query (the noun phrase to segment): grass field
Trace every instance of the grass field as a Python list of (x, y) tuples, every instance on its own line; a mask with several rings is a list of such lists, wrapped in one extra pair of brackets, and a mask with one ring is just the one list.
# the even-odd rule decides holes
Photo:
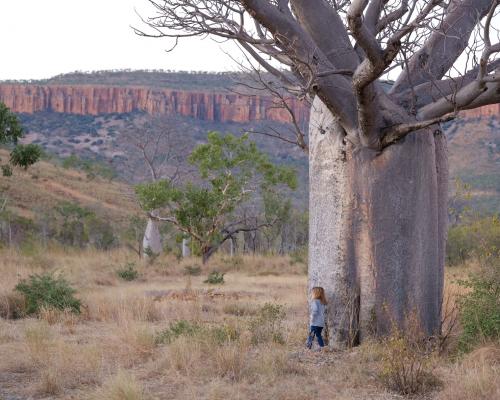
[[(118, 400), (173, 399), (402, 399), (401, 395), (389, 391), (381, 379), (384, 355), (380, 344), (372, 341), (346, 351), (310, 351), (304, 349), (307, 327), (306, 279), (305, 266), (284, 257), (216, 257), (195, 276), (185, 274), (187, 266), (195, 274), (200, 263), (195, 259), (179, 261), (168, 256), (161, 257), (152, 265), (143, 265), (130, 253), (120, 249), (112, 252), (82, 251), (67, 252), (57, 249), (32, 251), (28, 255), (12, 250), (0, 250), (0, 311), (17, 303), (13, 288), (19, 280), (32, 274), (53, 271), (61, 272), (77, 290), (77, 296), (83, 304), (81, 315), (44, 309), (38, 318), (0, 319), (0, 400), (35, 399), (103, 399)], [(433, 359), (433, 373), (441, 383), (419, 398), (446, 400), (477, 399), (491, 400), (500, 399), (500, 346), (493, 344), (485, 344), (466, 356), (456, 357), (448, 353)], [(137, 264), (138, 279), (128, 282), (118, 277), (117, 270), (132, 262)], [(210, 285), (203, 282), (213, 268), (225, 273), (224, 285)], [(455, 269), (447, 277), (448, 293), (453, 293), (452, 276), (464, 276), (464, 270)]]

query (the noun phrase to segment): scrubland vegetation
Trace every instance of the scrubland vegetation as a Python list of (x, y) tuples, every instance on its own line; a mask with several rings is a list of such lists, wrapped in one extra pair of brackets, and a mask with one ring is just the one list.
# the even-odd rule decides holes
[[(395, 331), (387, 340), (366, 340), (361, 346), (341, 351), (308, 351), (303, 347), (307, 332), (306, 266), (301, 260), (274, 256), (229, 256), (219, 253), (203, 267), (197, 258), (179, 260), (172, 255), (162, 255), (152, 264), (142, 264), (131, 251), (120, 249), (105, 251), (39, 247), (28, 251), (4, 248), (0, 254), (0, 396), (4, 400), (33, 398), (76, 399), (300, 399), (323, 398), (348, 399), (399, 399), (404, 394), (442, 400), (500, 398), (500, 371), (498, 263), (483, 264), (477, 257), (470, 257), (463, 265), (447, 268), (444, 308), (443, 337), (425, 341), (410, 318), (406, 332)], [(224, 279), (216, 285), (205, 282), (214, 270)], [(473, 272), (477, 275), (466, 285), (458, 283)]]

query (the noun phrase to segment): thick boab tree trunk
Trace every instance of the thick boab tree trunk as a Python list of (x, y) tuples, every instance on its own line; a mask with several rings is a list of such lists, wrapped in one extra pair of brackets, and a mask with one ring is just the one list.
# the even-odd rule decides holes
[(440, 330), (447, 206), (447, 162), (445, 137), (439, 130), (433, 133), (418, 131), (409, 135), (403, 140), (379, 152), (368, 149), (355, 149), (347, 140), (330, 112), (317, 97), (313, 104), (310, 123), (310, 218), (309, 285), (325, 287), (329, 303), (329, 321), (332, 345), (339, 346), (355, 343), (369, 334), (386, 334), (393, 321), (402, 326), (406, 317), (416, 312), (425, 331), (431, 335)]

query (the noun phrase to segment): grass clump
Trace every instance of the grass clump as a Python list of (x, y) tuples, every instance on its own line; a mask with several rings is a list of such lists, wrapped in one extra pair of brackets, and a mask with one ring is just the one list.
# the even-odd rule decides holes
[(234, 327), (230, 325), (225, 324), (223, 325), (215, 326), (210, 328), (207, 336), (211, 338), (217, 345), (222, 345), (229, 342), (234, 342), (239, 339), (240, 334), (238, 330)]
[(135, 264), (133, 263), (127, 263), (124, 267), (118, 270), (117, 271), (117, 276), (126, 281), (132, 281), (138, 278), (138, 272), (135, 268)]
[(185, 266), (184, 269), (184, 275), (195, 276), (199, 276), (201, 273), (201, 267), (197, 265), (192, 265), (194, 266)]
[(283, 322), (286, 316), (286, 313), (282, 304), (266, 303), (259, 309), (257, 313), (252, 319), (249, 326), (252, 337), (252, 343), (256, 344), (270, 341), (281, 344), (284, 344), (285, 340), (283, 334)]
[(47, 308), (53, 308), (61, 310), (69, 310), (74, 313), (80, 313), (81, 302), (73, 296), (76, 292), (62, 276), (56, 277), (51, 274), (47, 273), (39, 275), (37, 274), (30, 276), (28, 280), (22, 280), (16, 285), (15, 290), (23, 294), (25, 298), (26, 306), (25, 310), (27, 315), (38, 314), (42, 307)]
[(223, 284), (224, 282), (224, 273), (221, 273), (217, 271), (213, 271), (211, 272), (210, 272), (207, 278), (204, 282), (204, 283), (213, 284)]
[(135, 377), (129, 373), (124, 371), (119, 371), (117, 375), (108, 380), (92, 399), (125, 400), (143, 400), (147, 398), (142, 387)]

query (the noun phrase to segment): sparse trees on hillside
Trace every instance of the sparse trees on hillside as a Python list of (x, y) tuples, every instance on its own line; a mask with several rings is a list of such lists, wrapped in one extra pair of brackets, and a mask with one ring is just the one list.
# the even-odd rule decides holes
[[(142, 207), (149, 213), (151, 219), (170, 223), (183, 233), (191, 238), (197, 246), (204, 263), (226, 241), (233, 238), (240, 232), (254, 231), (273, 225), (279, 215), (279, 209), (276, 205), (276, 199), (284, 187), (293, 188), (297, 185), (294, 172), (287, 168), (274, 165), (268, 160), (267, 156), (258, 150), (255, 144), (249, 141), (247, 135), (238, 137), (211, 132), (208, 136), (208, 143), (195, 147), (188, 160), (198, 168), (200, 183), (187, 183), (183, 185), (176, 185), (168, 180), (159, 180), (149, 183), (141, 184), (136, 187), (136, 192)], [(272, 198), (274, 207), (265, 207)]]
[[(454, 118), (457, 111), (500, 102), (500, 44), (493, 22), (500, 6), (497, 0), (150, 0), (155, 13), (144, 21), (153, 29), (143, 35), (173, 38), (175, 45), (181, 37), (209, 36), (236, 41), (263, 68), (281, 80), (283, 87), (300, 96), (309, 96), (313, 99), (309, 130), (310, 194), (309, 285), (325, 287), (330, 303), (332, 343), (343, 345), (364, 338), (372, 332), (387, 334), (393, 321), (403, 325), (409, 313), (416, 311), (424, 330), (431, 335), (440, 331), (446, 234), (448, 170), (445, 139), (438, 123)], [(381, 80), (395, 76), (395, 81), (386, 88)]]

